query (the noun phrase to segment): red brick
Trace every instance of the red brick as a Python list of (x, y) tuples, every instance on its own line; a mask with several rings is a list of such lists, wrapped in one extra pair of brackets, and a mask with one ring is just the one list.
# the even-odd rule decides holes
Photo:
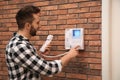
[(11, 19), (10, 18), (8, 22), (14, 23), (15, 21), (16, 23), (16, 19), (12, 18)]
[(4, 70), (2, 71), (7, 71), (8, 73), (8, 68), (6, 67), (1, 68)]
[(49, 21), (50, 26), (51, 25), (56, 24), (66, 24), (66, 20), (55, 20), (53, 21)]
[(5, 45), (0, 45), (0, 48), (3, 49), (7, 46)]
[(2, 76), (0, 76), (0, 80), (2, 80)]
[(2, 75), (8, 75), (8, 72), (6, 71), (0, 71), (0, 75), (4, 76)]
[(90, 2), (83, 2), (79, 4), (79, 7), (86, 7), (97, 6), (101, 5), (101, 2), (99, 1), (92, 1)]
[(19, 7), (16, 5), (7, 5), (3, 7), (5, 8), (3, 9), (15, 9)]
[(16, 14), (10, 14), (9, 13), (8, 18), (15, 18)]
[(87, 23), (87, 19), (69, 19), (68, 21), (67, 19), (67, 24), (74, 24), (83, 23)]
[(84, 29), (84, 35), (88, 34), (88, 29)]
[(57, 9), (57, 5), (53, 5), (55, 6), (49, 6), (41, 7), (41, 10), (56, 10)]
[(83, 79), (87, 79), (87, 75), (81, 74), (77, 74), (67, 73), (66, 76), (68, 78), (72, 78)]
[(53, 31), (49, 31), (49, 34), (56, 35), (56, 34), (59, 35), (64, 34), (65, 31), (63, 30), (55, 30)]
[(83, 62), (92, 63), (101, 63), (101, 59), (95, 58), (83, 58), (85, 59), (80, 59), (79, 62)]
[(5, 65), (1, 65), (3, 66), (6, 65), (5, 60), (6, 62), (5, 58), (0, 58), (0, 62)]
[[(95, 30), (97, 27), (97, 30), (100, 26), (100, 24), (78, 24), (77, 27), (82, 27), (86, 29), (92, 29)], [(90, 34), (91, 34), (90, 30), (89, 30)]]
[(74, 9), (70, 9), (69, 8), (68, 13), (82, 13), (89, 12), (89, 8), (76, 8)]
[(54, 41), (50, 44), (55, 45), (59, 46), (58, 45), (60, 46), (61, 44), (63, 46), (64, 45), (64, 41)]
[(9, 22), (9, 19), (0, 19), (1, 24), (2, 23), (5, 22)]
[(67, 15), (60, 15), (59, 14), (58, 19), (69, 19), (78, 18), (78, 14), (69, 14)]
[(99, 51), (99, 47), (97, 46), (86, 46), (85, 49), (87, 51), (96, 51), (94, 52)]
[[(36, 46), (40, 45), (38, 46), (43, 45), (44, 41), (40, 40), (41, 41), (35, 41), (34, 45)], [(39, 46), (39, 48), (40, 48), (40, 47)]]
[(47, 15), (49, 15), (49, 11), (41, 11), (40, 13), (41, 17)]
[(13, 23), (9, 22), (6, 24), (5, 23), (6, 27), (11, 28), (17, 28), (17, 23)]
[(55, 16), (44, 16), (40, 17), (41, 22), (43, 20), (56, 20), (57, 18), (57, 16), (53, 15)]
[(44, 77), (41, 79), (46, 80), (54, 80), (53, 77)]
[(14, 33), (12, 32), (0, 32), (0, 35), (4, 36), (7, 35), (12, 35)]
[(49, 26), (42, 26), (38, 29), (41, 30), (56, 30), (56, 25), (53, 25)]
[(0, 15), (0, 19), (3, 18), (3, 15)]
[[(63, 46), (59, 46), (58, 44), (57, 49), (58, 50), (65, 50), (65, 47)], [(62, 54), (65, 52), (61, 53)]]
[(88, 46), (88, 41), (84, 41), (84, 46)]
[(67, 14), (67, 10), (53, 10), (55, 11), (50, 11), (50, 15), (58, 15), (63, 14)]
[(66, 9), (73, 8), (77, 8), (78, 6), (78, 4), (77, 3), (74, 3), (70, 4), (65, 4), (57, 6), (60, 8), (58, 9)]
[(5, 54), (0, 54), (0, 58), (5, 58)]
[(101, 69), (102, 68), (101, 64), (89, 64), (91, 69)]
[(101, 23), (101, 18), (89, 18), (88, 21), (90, 23)]
[(0, 1), (0, 5), (4, 5), (8, 3), (7, 1)]
[(88, 80), (102, 80), (101, 76), (88, 76)]
[(8, 1), (8, 3), (9, 5), (14, 4), (22, 4), (24, 2), (20, 0), (11, 0), (13, 1)]
[(39, 40), (40, 40), (39, 36), (35, 36), (31, 38), (32, 41)]
[(5, 45), (10, 41), (1, 41), (2, 44)]
[(80, 54), (79, 53), (79, 57), (92, 58), (101, 58), (101, 53), (95, 52), (84, 52)]
[(65, 40), (65, 37), (63, 36), (58, 36), (58, 40)]
[(10, 26), (9, 31), (17, 31), (19, 29), (17, 27), (13, 28), (15, 27), (11, 27)]
[(81, 2), (88, 1), (90, 0), (69, 0), (69, 2)]
[(99, 51), (102, 51), (102, 46), (100, 46), (99, 49)]
[(65, 72), (61, 72), (61, 73), (55, 75), (55, 76), (60, 77), (65, 77)]
[(0, 36), (0, 40), (9, 40), (10, 38), (10, 36), (6, 35), (8, 36)]
[(0, 9), (0, 11), (4, 9), (2, 8), (5, 6), (1, 6)]
[(76, 28), (76, 25), (59, 25), (58, 24), (57, 29), (61, 29), (72, 28)]
[(88, 32), (90, 34), (101, 34), (101, 29), (89, 29)]
[(90, 70), (86, 70), (86, 74), (91, 75), (101, 76), (101, 71), (100, 70), (92, 69), (88, 69)]
[(35, 2), (39, 0), (37, 0), (24, 0), (24, 3)]
[(93, 13), (89, 13), (79, 14), (79, 17), (82, 18), (90, 18), (101, 17), (101, 13), (99, 12), (95, 12)]
[(85, 35), (85, 40), (100, 40), (100, 35)]
[(40, 21), (40, 25), (47, 25), (48, 24), (47, 21)]
[(48, 35), (48, 31), (37, 31), (37, 35)]
[(90, 7), (90, 12), (96, 12), (100, 11), (101, 13), (102, 8), (101, 10), (101, 6), (96, 6), (94, 7)]
[(68, 2), (68, 0), (51, 0), (50, 3), (51, 4), (63, 4)]
[(101, 44), (101, 42), (99, 41), (89, 41), (89, 45), (92, 46), (100, 46)]
[[(51, 55), (57, 55), (65, 53), (62, 51), (61, 51), (58, 49), (55, 47), (57, 46), (52, 46), (52, 50), (50, 54)], [(58, 51), (57, 51), (55, 50), (59, 50), (59, 53)]]
[(17, 13), (19, 9), (12, 9), (8, 10), (9, 14), (16, 14)]
[(0, 27), (0, 31), (8, 31), (8, 28), (4, 27)]
[(37, 2), (33, 3), (33, 5), (38, 6), (44, 6), (49, 5), (49, 1), (45, 1), (41, 2)]

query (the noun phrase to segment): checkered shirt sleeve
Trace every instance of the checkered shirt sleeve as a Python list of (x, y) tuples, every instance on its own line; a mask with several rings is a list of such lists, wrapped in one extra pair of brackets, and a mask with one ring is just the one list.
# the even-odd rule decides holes
[[(39, 73), (45, 75), (52, 75), (57, 73), (61, 71), (60, 67), (59, 69), (60, 63), (59, 62), (61, 61), (57, 60), (56, 60), (52, 62), (51, 60), (51, 62), (47, 61), (46, 61), (42, 58), (41, 58), (35, 53), (33, 52), (35, 52), (31, 47), (24, 44), (18, 44), (17, 46), (13, 48), (13, 52), (14, 52), (13, 56), (14, 58), (14, 62), (24, 67), (28, 68), (33, 71), (37, 73)], [(20, 53), (22, 54), (19, 54)]]

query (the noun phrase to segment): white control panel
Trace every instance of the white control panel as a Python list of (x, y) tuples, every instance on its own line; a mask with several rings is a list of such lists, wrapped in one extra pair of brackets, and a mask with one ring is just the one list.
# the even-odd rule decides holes
[(65, 49), (69, 49), (78, 45), (80, 46), (80, 50), (83, 50), (84, 48), (84, 29), (82, 28), (74, 28), (70, 29), (66, 29), (65, 32)]

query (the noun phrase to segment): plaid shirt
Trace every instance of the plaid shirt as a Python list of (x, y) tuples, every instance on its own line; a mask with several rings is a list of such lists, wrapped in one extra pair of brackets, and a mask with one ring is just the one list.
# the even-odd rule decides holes
[(28, 39), (26, 39), (22, 36), (16, 33), (15, 33), (13, 38), (11, 39), (9, 43), (6, 47), (6, 60), (9, 72), (10, 80), (41, 80), (40, 75), (40, 74), (47, 75), (49, 76), (57, 73), (61, 71), (62, 66), (61, 65), (61, 60), (47, 61), (40, 57), (38, 55), (36, 52), (35, 48), (31, 45)]

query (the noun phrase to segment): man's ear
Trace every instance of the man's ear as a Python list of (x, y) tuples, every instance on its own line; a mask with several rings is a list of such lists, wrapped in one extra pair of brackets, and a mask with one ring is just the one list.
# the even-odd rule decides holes
[(25, 23), (25, 28), (26, 30), (30, 30), (31, 26), (30, 23)]

